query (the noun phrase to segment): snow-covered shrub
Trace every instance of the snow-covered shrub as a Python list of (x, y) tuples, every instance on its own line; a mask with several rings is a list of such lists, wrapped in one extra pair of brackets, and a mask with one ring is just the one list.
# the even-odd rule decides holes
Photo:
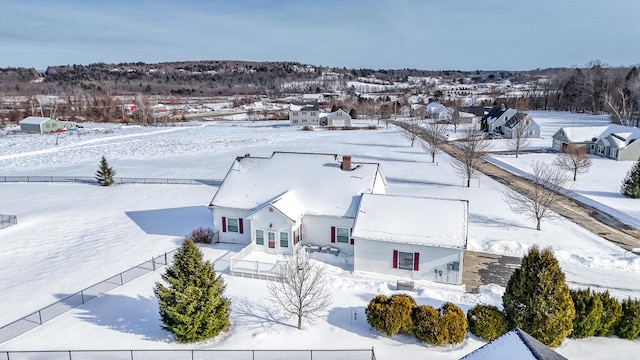
[(632, 340), (636, 339), (640, 334), (640, 300), (628, 298), (622, 302), (621, 306), (622, 308), (622, 315), (616, 329), (616, 335), (621, 338)]
[(575, 310), (575, 316), (573, 320), (573, 330), (570, 336), (573, 338), (583, 338), (593, 336), (595, 332), (600, 325), (600, 321), (603, 313), (602, 301), (599, 295), (590, 291), (590, 289), (586, 289), (584, 290), (572, 290), (570, 291)]
[(610, 296), (609, 292), (607, 291), (598, 294), (601, 300), (603, 307), (603, 312), (597, 329), (594, 335), (605, 337), (610, 337), (614, 335), (618, 323), (622, 315), (622, 307), (618, 300)]
[(506, 318), (503, 312), (498, 309), (497, 307), (488, 305), (478, 305), (467, 312), (467, 319), (469, 326), (469, 330), (475, 335), (487, 341), (491, 341), (505, 334), (507, 330)]

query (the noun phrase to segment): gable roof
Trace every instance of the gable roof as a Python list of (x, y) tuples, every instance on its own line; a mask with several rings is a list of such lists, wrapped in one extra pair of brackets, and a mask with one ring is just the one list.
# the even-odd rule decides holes
[(344, 217), (355, 217), (361, 193), (368, 193), (387, 185), (377, 163), (351, 163), (351, 170), (341, 170), (341, 157), (334, 154), (324, 154), (275, 152), (269, 157), (252, 157), (248, 156), (236, 158), (212, 200), (209, 206), (251, 210), (255, 211), (269, 204), (293, 220), (303, 215), (314, 215)]
[(29, 116), (19, 122), (19, 124), (24, 124), (39, 125), (51, 119), (52, 118), (46, 117)]
[(499, 360), (503, 359), (536, 360), (565, 360), (567, 359), (556, 352), (519, 328), (515, 328), (500, 337), (472, 352), (461, 359), (472, 360), (481, 360), (486, 359)]
[(361, 199), (353, 229), (352, 237), (380, 241), (453, 248), (465, 248), (467, 240), (467, 228), (468, 202), (463, 200), (455, 200), (391, 195), (363, 194)]
[(598, 139), (606, 137), (614, 133), (620, 137), (624, 137), (625, 145), (627, 145), (634, 140), (640, 138), (640, 128), (637, 128), (614, 124), (610, 124), (612, 125), (588, 127), (564, 127), (557, 131), (563, 131), (567, 139), (572, 142), (593, 142), (593, 139)]

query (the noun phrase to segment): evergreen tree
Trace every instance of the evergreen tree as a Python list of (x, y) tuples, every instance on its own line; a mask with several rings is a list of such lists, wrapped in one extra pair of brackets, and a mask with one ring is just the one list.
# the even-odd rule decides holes
[(169, 286), (164, 286), (161, 282), (156, 283), (154, 291), (159, 302), (160, 314), (164, 329), (174, 334), (176, 340), (183, 343), (199, 341), (216, 336), (229, 326), (230, 301), (224, 295), (225, 285), (220, 275), (216, 276), (215, 268), (209, 261), (203, 262), (203, 254), (191, 240), (186, 239), (174, 258), (174, 262), (161, 277)]
[(621, 188), (621, 193), (625, 196), (633, 198), (640, 198), (640, 159), (634, 165), (628, 172), (622, 183)]
[(573, 322), (573, 330), (571, 334), (571, 338), (584, 338), (593, 336), (598, 328), (600, 327), (600, 323), (603, 313), (603, 308), (602, 301), (599, 295), (590, 291), (590, 289), (585, 289), (583, 290), (571, 290), (570, 292), (576, 313)]
[(614, 335), (618, 323), (622, 315), (622, 307), (618, 300), (610, 296), (609, 291), (598, 294), (601, 300), (603, 307), (603, 313), (601, 317), (599, 326), (595, 333), (596, 336), (609, 337)]
[(105, 157), (102, 156), (99, 167), (95, 175), (95, 178), (100, 186), (110, 186), (115, 183), (114, 178), (116, 172), (108, 163)]
[(640, 300), (628, 298), (622, 302), (621, 306), (622, 308), (622, 315), (616, 327), (616, 335), (621, 338), (632, 340), (636, 339), (640, 334)]
[(353, 119), (357, 119), (358, 116), (357, 111), (355, 108), (352, 108), (349, 113), (349, 116)]
[(521, 268), (516, 270), (509, 280), (503, 296), (503, 304), (508, 324), (510, 328), (518, 327), (548, 346), (553, 347), (559, 346), (565, 337), (573, 331), (572, 322), (575, 315), (575, 311), (569, 290), (566, 284), (564, 275), (550, 248), (540, 250), (537, 246), (533, 246), (527, 255), (522, 259)]

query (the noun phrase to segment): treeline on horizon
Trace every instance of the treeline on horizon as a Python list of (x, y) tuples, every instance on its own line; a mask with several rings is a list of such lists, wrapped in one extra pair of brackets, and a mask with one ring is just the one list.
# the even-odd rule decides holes
[[(615, 120), (637, 120), (640, 106), (640, 81), (637, 67), (610, 67), (599, 61), (593, 61), (581, 67), (539, 69), (524, 71), (483, 71), (397, 69), (393, 70), (353, 69), (316, 66), (292, 62), (190, 61), (149, 64), (141, 62), (128, 63), (50, 66), (42, 73), (32, 68), (0, 68), (0, 96), (16, 96), (54, 95), (73, 98), (85, 97), (100, 98), (122, 95), (154, 95), (164, 97), (203, 97), (253, 95), (265, 95), (273, 99), (292, 94), (345, 92), (358, 102), (371, 100), (358, 98), (360, 94), (347, 82), (360, 79), (370, 79), (372, 85), (389, 85), (400, 82), (407, 82), (410, 77), (419, 78), (410, 88), (394, 88), (393, 93), (399, 96), (425, 94), (431, 100), (455, 106), (456, 100), (448, 99), (425, 78), (441, 78), (449, 84), (471, 84), (496, 83), (508, 80), (514, 85), (527, 84), (527, 89), (521, 95), (527, 105), (527, 109), (562, 110), (599, 114), (611, 113)], [(488, 94), (497, 101), (516, 102), (502, 89)], [(353, 108), (354, 104), (344, 104)]]

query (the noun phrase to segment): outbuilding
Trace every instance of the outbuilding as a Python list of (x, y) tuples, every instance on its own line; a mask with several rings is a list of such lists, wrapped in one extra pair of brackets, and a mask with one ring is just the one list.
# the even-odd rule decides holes
[(45, 133), (49, 133), (54, 132), (58, 130), (68, 130), (76, 127), (76, 123), (69, 121), (63, 121), (51, 118), (45, 117), (29, 116), (19, 122), (22, 131), (29, 132)]

